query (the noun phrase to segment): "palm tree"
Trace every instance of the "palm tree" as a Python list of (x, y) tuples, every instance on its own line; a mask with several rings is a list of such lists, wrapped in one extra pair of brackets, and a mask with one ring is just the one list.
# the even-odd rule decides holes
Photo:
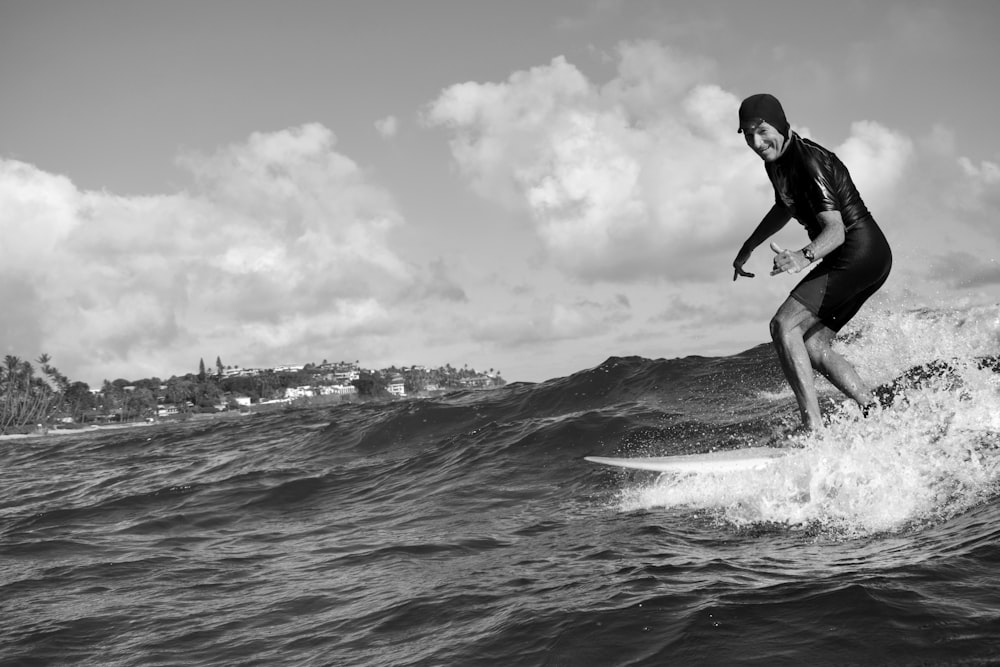
[(48, 354), (43, 354), (37, 359), (45, 376), (36, 378), (34, 366), (28, 361), (20, 359), (13, 355), (7, 355), (0, 369), (3, 381), (0, 385), (2, 400), (0, 407), (0, 432), (10, 429), (46, 420), (52, 407), (60, 401), (69, 383), (67, 378), (48, 363), (51, 359)]
[(19, 397), (19, 393), (21, 361), (19, 357), (12, 355), (5, 355), (4, 364), (6, 368), (6, 381), (4, 387), (3, 416), (3, 426), (6, 427), (16, 419), (16, 407)]
[(10, 381), (16, 376), (17, 371), (20, 366), (21, 360), (16, 356), (10, 355), (6, 355), (4, 362), (7, 370), (7, 376)]
[(52, 391), (64, 395), (70, 384), (69, 379), (48, 363), (51, 361), (51, 356), (43, 352), (36, 361), (39, 364), (47, 382)]

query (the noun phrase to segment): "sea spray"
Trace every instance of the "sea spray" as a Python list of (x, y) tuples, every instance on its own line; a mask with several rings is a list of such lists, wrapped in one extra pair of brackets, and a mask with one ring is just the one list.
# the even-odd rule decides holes
[(997, 305), (961, 307), (954, 305), (948, 308), (930, 309), (925, 307), (882, 311), (865, 311), (848, 325), (834, 343), (834, 350), (843, 354), (853, 363), (863, 378), (875, 385), (886, 382), (909, 368), (930, 362), (969, 359), (1000, 354), (1000, 318)]
[(994, 495), (1000, 483), (1000, 396), (995, 373), (966, 366), (960, 387), (953, 386), (953, 380), (933, 382), (908, 392), (895, 407), (862, 419), (854, 406), (844, 404), (831, 415), (824, 430), (790, 439), (794, 451), (762, 470), (712, 475), (667, 475), (626, 486), (616, 500), (623, 511), (657, 508), (684, 508), (710, 512), (719, 520), (740, 527), (756, 524), (776, 524), (846, 538), (901, 531), (954, 516)]

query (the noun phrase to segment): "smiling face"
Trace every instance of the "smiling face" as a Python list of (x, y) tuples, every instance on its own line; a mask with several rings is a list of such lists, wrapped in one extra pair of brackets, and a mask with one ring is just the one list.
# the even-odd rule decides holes
[(759, 120), (742, 128), (747, 145), (766, 162), (772, 162), (776, 160), (784, 153), (788, 143), (784, 136), (770, 124), (761, 120)]

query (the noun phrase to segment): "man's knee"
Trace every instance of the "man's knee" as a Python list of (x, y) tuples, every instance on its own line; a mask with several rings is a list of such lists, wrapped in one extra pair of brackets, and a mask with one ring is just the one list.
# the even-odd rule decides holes
[(771, 337), (774, 342), (782, 342), (794, 331), (795, 327), (785, 318), (779, 313), (772, 317), (770, 321), (769, 326)]

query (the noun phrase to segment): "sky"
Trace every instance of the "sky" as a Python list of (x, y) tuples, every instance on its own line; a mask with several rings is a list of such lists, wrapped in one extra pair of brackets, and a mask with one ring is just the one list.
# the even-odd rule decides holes
[[(200, 362), (248, 367), (358, 360), (364, 368), (449, 365), (501, 372), (507, 381), (541, 381), (597, 366), (610, 356), (666, 357), (731, 355), (768, 340), (768, 321), (799, 276), (768, 276), (773, 253), (763, 245), (746, 266), (758, 277), (732, 282), (732, 258), (774, 200), (762, 164), (736, 132), (738, 102), (750, 94), (769, 91), (781, 100), (794, 130), (838, 153), (894, 249), (891, 280), (862, 313), (995, 302), (1000, 298), (1000, 85), (1000, 4), (994, 0), (881, 1), (430, 0), (171, 0), (0, 0), (0, 349), (29, 360), (45, 352), (68, 377), (98, 386), (103, 380), (169, 377), (197, 371)], [(794, 220), (774, 238), (784, 248), (806, 245), (806, 234)]]

